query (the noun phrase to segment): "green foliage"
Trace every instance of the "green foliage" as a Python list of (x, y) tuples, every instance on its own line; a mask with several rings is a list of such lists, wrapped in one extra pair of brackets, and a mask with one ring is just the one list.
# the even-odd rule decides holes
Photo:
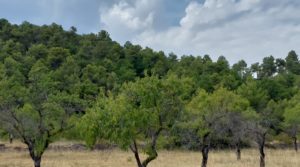
[(196, 95), (192, 100), (189, 105), (190, 112), (201, 115), (196, 117), (202, 119), (203, 115), (204, 117), (209, 116), (215, 114), (220, 114), (221, 118), (224, 114), (231, 112), (241, 113), (248, 110), (249, 106), (249, 102), (244, 98), (229, 91), (223, 88), (220, 88), (211, 94), (207, 94), (205, 91), (201, 90), (197, 93), (197, 97)]
[(300, 73), (300, 67), (299, 63), (298, 56), (295, 51), (290, 51), (288, 54), (288, 55), (285, 60), (286, 60), (286, 67), (289, 72), (299, 75)]
[(300, 123), (300, 106), (298, 103), (297, 105), (291, 108), (289, 108), (285, 111), (284, 116), (286, 123), (292, 125), (298, 125), (299, 127)]
[(286, 105), (283, 116), (284, 118), (283, 126), (285, 131), (290, 136), (296, 139), (300, 131), (300, 106), (299, 104), (300, 96), (298, 92)]
[(250, 78), (247, 81), (237, 89), (237, 94), (238, 94), (245, 98), (249, 100), (251, 107), (252, 107), (257, 111), (259, 111), (263, 109), (266, 105), (268, 101), (268, 95), (266, 91), (260, 87), (258, 82)]
[[(122, 46), (111, 39), (108, 32), (102, 30), (97, 34), (78, 35), (74, 27), (67, 31), (57, 24), (38, 26), (25, 22), (19, 25), (13, 25), (4, 19), (0, 19), (0, 128), (3, 134), (11, 133), (32, 148), (32, 155), (41, 156), (51, 142), (60, 137), (78, 138), (72, 135), (78, 129), (90, 147), (100, 140), (105, 139), (125, 149), (131, 148), (135, 142), (152, 158), (156, 156), (156, 146), (162, 144), (188, 147), (189, 143), (200, 143), (199, 139), (209, 134), (210, 141), (227, 140), (246, 136), (240, 131), (246, 126), (242, 123), (252, 124), (256, 133), (274, 132), (272, 138), (284, 131), (295, 132), (298, 126), (299, 108), (300, 66), (298, 56), (295, 51), (291, 51), (285, 59), (276, 59), (272, 56), (266, 57), (260, 63), (256, 63), (248, 67), (246, 62), (242, 60), (231, 66), (225, 57), (221, 56), (214, 62), (209, 55), (199, 56), (181, 56), (179, 60), (173, 52), (167, 56), (164, 52), (159, 52), (127, 42)], [(71, 134), (66, 132), (76, 124), (76, 128)], [(169, 143), (159, 142), (166, 138)]]
[(183, 110), (183, 104), (182, 99), (185, 95), (184, 89), (189, 88), (187, 80), (182, 81), (174, 75), (169, 77), (166, 79), (160, 79), (155, 76), (146, 76), (142, 79), (138, 79), (134, 82), (130, 82), (123, 85), (120, 93), (115, 96), (113, 94), (109, 93), (107, 98), (104, 94), (98, 100), (96, 104), (83, 118), (82, 128), (86, 135), (85, 136), (87, 144), (91, 146), (100, 138), (105, 139), (118, 144), (122, 149), (131, 149), (136, 154), (138, 154), (139, 143), (143, 143), (144, 147), (141, 148), (149, 157), (143, 162), (144, 166), (157, 157), (157, 141), (162, 133), (168, 132), (179, 118)]

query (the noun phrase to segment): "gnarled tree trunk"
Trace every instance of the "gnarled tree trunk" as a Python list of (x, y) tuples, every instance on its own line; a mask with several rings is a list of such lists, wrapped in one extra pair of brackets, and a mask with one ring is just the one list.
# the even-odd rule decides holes
[(157, 158), (158, 155), (156, 150), (152, 150), (151, 156), (150, 154), (148, 158), (147, 156), (147, 159), (143, 161), (142, 165), (143, 167), (147, 167), (148, 164), (152, 161)]
[(137, 164), (138, 167), (147, 167), (148, 164), (152, 161), (157, 158), (158, 154), (156, 150), (156, 148), (157, 140), (159, 135), (162, 130), (162, 128), (159, 128), (158, 131), (155, 132), (152, 136), (151, 147), (151, 151), (148, 157), (141, 163), (141, 161), (140, 159), (138, 150), (137, 145), (135, 140), (133, 140), (133, 143), (130, 147), (130, 148), (132, 151), (134, 153)]
[(158, 137), (161, 132), (164, 129), (160, 128), (152, 135), (151, 148), (151, 152), (148, 157), (144, 160), (142, 164), (144, 166), (142, 167), (147, 167), (148, 164), (152, 161), (157, 158), (158, 154), (156, 150), (156, 146)]

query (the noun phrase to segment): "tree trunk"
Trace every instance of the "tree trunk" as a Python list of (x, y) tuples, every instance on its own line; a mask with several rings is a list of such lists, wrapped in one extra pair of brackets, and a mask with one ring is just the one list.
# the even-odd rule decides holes
[(208, 162), (208, 156), (210, 147), (209, 145), (208, 136), (209, 138), (209, 133), (208, 133), (204, 135), (203, 140), (203, 146), (201, 152), (202, 150), (202, 162), (201, 167), (206, 167)]
[(265, 154), (264, 150), (265, 144), (265, 134), (263, 134), (261, 139), (263, 140), (259, 143), (260, 160), (260, 167), (265, 167)]
[(151, 152), (150, 152), (148, 157), (143, 161), (142, 165), (143, 167), (147, 167), (147, 166), (149, 163), (157, 158), (158, 154), (156, 150), (157, 140), (159, 135), (163, 129), (161, 127), (152, 135), (151, 148)]
[(207, 145), (203, 146), (202, 151), (202, 163), (201, 167), (206, 167), (207, 165), (208, 159), (209, 147), (210, 146)]
[(260, 167), (265, 167), (265, 159), (264, 146), (262, 146), (264, 145), (260, 146), (259, 150), (260, 152)]
[(292, 138), (294, 139), (294, 148), (297, 153), (298, 151), (298, 146), (297, 141), (297, 137)]
[(138, 150), (137, 145), (135, 140), (133, 140), (133, 143), (130, 147), (131, 150), (134, 154), (136, 161), (138, 167), (143, 167), (143, 166), (140, 159)]
[(41, 157), (36, 157), (33, 159), (34, 163), (34, 167), (41, 167)]
[(138, 167), (143, 167), (143, 165), (141, 163), (138, 152), (134, 153), (137, 164)]
[(152, 144), (151, 149), (152, 149), (150, 154), (141, 164), (141, 162), (137, 146), (135, 141), (134, 141), (132, 146), (130, 146), (131, 149), (134, 154), (136, 161), (138, 167), (147, 167), (148, 164), (152, 161), (157, 158), (158, 155), (156, 149), (156, 142), (157, 138), (153, 139), (155, 140)]
[(11, 145), (13, 142), (13, 135), (11, 134), (9, 134), (9, 141)]
[(241, 152), (240, 143), (237, 143), (236, 146), (236, 150), (237, 160), (241, 160)]
[(156, 151), (157, 150), (151, 150), (153, 151), (152, 155), (150, 155), (147, 159), (143, 161), (142, 165), (143, 167), (147, 167), (148, 164), (155, 159), (156, 159), (156, 158), (158, 155)]
[(28, 148), (29, 150), (30, 156), (34, 163), (34, 167), (41, 167), (41, 160), (43, 152), (41, 154), (37, 155), (36, 154), (34, 151), (34, 148), (32, 144), (28, 144)]
[(131, 150), (134, 154), (137, 164), (138, 167), (147, 167), (148, 164), (152, 161), (157, 158), (158, 155), (156, 149), (157, 140), (159, 135), (163, 129), (161, 128), (160, 128), (152, 135), (151, 148), (151, 152), (147, 154), (149, 155), (141, 164), (141, 158), (140, 160), (138, 148), (135, 140), (134, 139), (132, 145), (130, 145), (130, 148)]

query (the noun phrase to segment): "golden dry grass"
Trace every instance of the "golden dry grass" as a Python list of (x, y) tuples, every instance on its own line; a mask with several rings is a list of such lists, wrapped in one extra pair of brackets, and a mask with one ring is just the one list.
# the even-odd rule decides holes
[[(135, 167), (135, 161), (131, 152), (126, 152), (114, 149), (116, 150), (96, 151), (47, 151), (43, 158), (42, 166), (45, 167)], [(233, 151), (212, 151), (210, 154), (208, 167), (254, 167), (258, 166), (258, 157), (257, 150), (253, 149), (243, 150), (242, 155), (242, 160), (238, 162)], [(159, 151), (159, 157), (148, 166), (153, 167), (196, 167), (200, 166), (201, 156), (200, 152), (182, 151)], [(300, 153), (298, 154), (291, 150), (266, 150), (266, 163), (267, 167), (300, 167)], [(31, 167), (32, 163), (27, 152), (21, 151), (6, 151), (4, 152), (0, 152), (0, 167)]]

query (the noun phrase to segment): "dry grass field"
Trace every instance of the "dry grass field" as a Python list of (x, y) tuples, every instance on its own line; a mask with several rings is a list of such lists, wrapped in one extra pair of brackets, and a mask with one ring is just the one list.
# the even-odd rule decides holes
[[(130, 152), (126, 152), (114, 149), (115, 150), (97, 151), (58, 151), (50, 150), (45, 153), (42, 164), (43, 167), (136, 167), (134, 158)], [(238, 162), (233, 151), (212, 151), (209, 158), (208, 167), (254, 167), (258, 166), (258, 157), (257, 150), (252, 149), (250, 150), (243, 150), (242, 155), (242, 160)], [(157, 159), (150, 164), (150, 167), (196, 167), (200, 166), (201, 156), (200, 152), (178, 151), (160, 151), (158, 159)], [(267, 154), (266, 163), (267, 167), (300, 167), (300, 153), (296, 153), (292, 150), (266, 150), (266, 156)], [(32, 163), (27, 152), (24, 151), (9, 150), (0, 152), (0, 167), (32, 167)]]

